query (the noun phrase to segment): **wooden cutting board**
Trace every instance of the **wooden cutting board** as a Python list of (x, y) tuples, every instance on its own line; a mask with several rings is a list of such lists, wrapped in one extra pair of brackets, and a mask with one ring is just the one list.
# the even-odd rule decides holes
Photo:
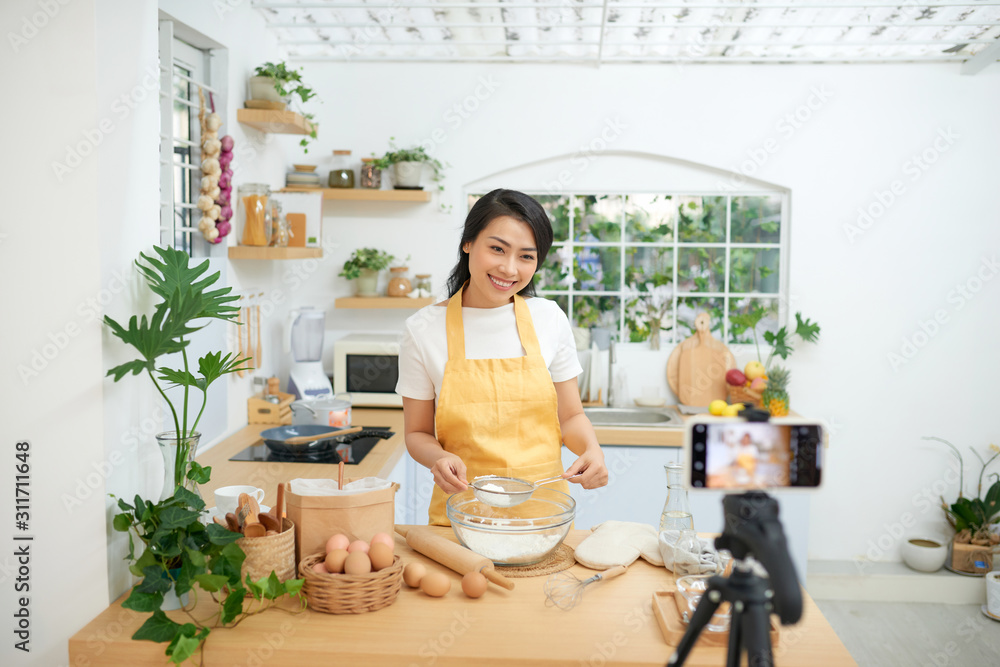
[(736, 366), (734, 357), (726, 345), (711, 335), (710, 319), (708, 314), (703, 312), (698, 314), (695, 320), (696, 333), (683, 341), (672, 351), (667, 363), (667, 380), (672, 391), (676, 394), (683, 405), (692, 406), (706, 406), (713, 400), (720, 399), (725, 400), (727, 393), (725, 375), (728, 370)]

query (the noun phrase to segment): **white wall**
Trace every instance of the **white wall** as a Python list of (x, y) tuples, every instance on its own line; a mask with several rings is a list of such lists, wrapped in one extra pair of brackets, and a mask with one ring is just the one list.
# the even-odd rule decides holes
[[(38, 3), (25, 0), (1, 4), (0, 23), (6, 27), (2, 55), (11, 91), (3, 110), (5, 160), (0, 168), (0, 180), (4, 185), (6, 215), (0, 225), (0, 277), (4, 317), (3, 386), (0, 390), (0, 430), (6, 462), (0, 478), (0, 495), (8, 501), (0, 569), (0, 612), (7, 621), (6, 639), (0, 645), (0, 663), (51, 666), (66, 661), (66, 639), (107, 606), (106, 528), (102, 473), (96, 469), (104, 457), (101, 333), (96, 323), (80, 317), (80, 310), (102, 290), (101, 241), (99, 230), (99, 159), (85, 145), (80, 153), (87, 153), (65, 171), (54, 171), (53, 162), (67, 163), (66, 150), (88, 140), (85, 132), (96, 132), (103, 114), (94, 85), (97, 58), (94, 1), (83, 0), (63, 6), (52, 2), (47, 15)], [(29, 530), (20, 532), (14, 525), (15, 442), (30, 441)], [(14, 616), (20, 596), (28, 597), (30, 613), (30, 654), (14, 650)], [(30, 545), (27, 582), (13, 553), (20, 544)], [(64, 494), (72, 494), (84, 483), (78, 503), (64, 504)], [(34, 535), (32, 542), (14, 542), (14, 535)], [(30, 589), (17, 592), (14, 585), (27, 583)], [(23, 40), (13, 44), (8, 32)]]

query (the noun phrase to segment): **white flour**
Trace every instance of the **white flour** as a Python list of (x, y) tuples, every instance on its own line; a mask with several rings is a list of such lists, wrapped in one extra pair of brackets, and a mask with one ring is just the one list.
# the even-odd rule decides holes
[(477, 494), (477, 498), (482, 502), (497, 507), (510, 507), (516, 504), (515, 500), (515, 496), (508, 495), (505, 488), (497, 484), (491, 483), (485, 483), (478, 488), (479, 491), (493, 493), (487, 493)]
[(462, 530), (462, 539), (469, 549), (495, 562), (510, 563), (514, 564), (536, 560), (554, 548), (561, 542), (563, 537), (560, 531), (554, 533), (521, 535), (488, 534), (477, 531)]

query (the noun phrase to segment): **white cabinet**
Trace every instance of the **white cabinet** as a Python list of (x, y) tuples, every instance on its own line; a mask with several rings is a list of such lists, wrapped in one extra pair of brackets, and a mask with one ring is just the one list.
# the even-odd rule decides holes
[(434, 484), (430, 471), (414, 461), (404, 449), (400, 459), (387, 477), (391, 481), (398, 483), (400, 487), (395, 497), (395, 523), (409, 525), (419, 524), (424, 526), (428, 521), (428, 513), (431, 495)]

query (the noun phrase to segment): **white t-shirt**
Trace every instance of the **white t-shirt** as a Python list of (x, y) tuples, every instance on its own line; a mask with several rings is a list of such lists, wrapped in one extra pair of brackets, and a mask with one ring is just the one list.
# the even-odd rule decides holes
[[(446, 325), (446, 306), (433, 304), (422, 309), (407, 319), (400, 347), (399, 364), (399, 377), (395, 392), (405, 397), (421, 400), (435, 400), (440, 394), (444, 370), (448, 357)], [(520, 344), (512, 303), (496, 308), (462, 308), (466, 347), (466, 359), (510, 358), (524, 356), (526, 352)], [(582, 371), (568, 319), (556, 303), (543, 298), (533, 297), (526, 300), (544, 361), (554, 382), (561, 382), (577, 377)]]

